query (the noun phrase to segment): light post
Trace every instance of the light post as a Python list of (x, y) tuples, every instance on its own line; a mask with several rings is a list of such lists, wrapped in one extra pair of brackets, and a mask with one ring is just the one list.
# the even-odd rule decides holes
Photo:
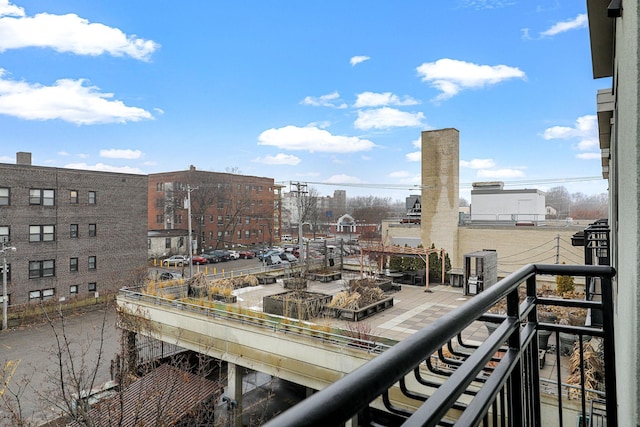
[(4, 241), (2, 243), (2, 248), (0, 251), (3, 257), (3, 300), (2, 323), (2, 329), (4, 332), (7, 328), (7, 309), (8, 305), (7, 286), (7, 272), (6, 251), (16, 251), (15, 247), (6, 246)]

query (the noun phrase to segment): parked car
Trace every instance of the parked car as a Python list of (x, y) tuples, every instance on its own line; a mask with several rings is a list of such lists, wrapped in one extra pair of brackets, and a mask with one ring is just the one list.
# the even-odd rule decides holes
[(239, 252), (235, 250), (230, 250), (229, 252), (228, 250), (231, 259), (236, 260), (240, 258)]
[(182, 274), (178, 272), (164, 272), (160, 274), (159, 279), (164, 281), (167, 280), (173, 280), (182, 278)]
[(203, 265), (208, 263), (208, 259), (204, 257), (197, 255), (193, 255), (191, 259), (192, 264), (197, 265)]
[(298, 258), (291, 253), (287, 252), (285, 252), (281, 254), (280, 255), (281, 260), (287, 261), (290, 263), (296, 263), (298, 262)]
[(207, 263), (216, 263), (220, 261), (216, 256), (210, 254), (204, 253), (199, 256), (201, 256), (207, 260)]
[(239, 253), (239, 257), (242, 259), (252, 259), (255, 257), (255, 253), (254, 252), (249, 250), (244, 250), (246, 251), (240, 251)]
[(183, 255), (175, 255), (170, 257), (163, 260), (162, 263), (163, 266), (181, 266), (185, 265), (189, 263), (189, 258)]
[(209, 252), (209, 254), (213, 255), (219, 258), (220, 261), (223, 262), (227, 261), (231, 259), (228, 251), (224, 250), (214, 250)]
[(281, 252), (277, 250), (272, 249), (261, 253), (257, 256), (259, 261), (267, 260), (268, 262), (268, 258), (272, 256), (277, 256), (279, 259), (279, 256)]
[(279, 256), (274, 254), (264, 258), (266, 264), (270, 266), (273, 265), (278, 265), (282, 264), (282, 261)]

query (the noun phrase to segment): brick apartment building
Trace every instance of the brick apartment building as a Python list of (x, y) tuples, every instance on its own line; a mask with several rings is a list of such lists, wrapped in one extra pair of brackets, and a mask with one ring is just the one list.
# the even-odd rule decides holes
[(35, 166), (31, 166), (31, 153), (17, 153), (17, 164), (0, 164), (0, 241), (17, 249), (15, 253), (7, 251), (8, 300), (9, 306), (31, 302), (93, 296), (115, 291), (128, 283), (134, 269), (146, 265), (147, 253), (146, 204), (147, 176)]
[(275, 185), (272, 178), (203, 171), (191, 166), (189, 170), (151, 174), (148, 178), (148, 231), (177, 229), (188, 230), (188, 211), (185, 201), (191, 188), (192, 238), (195, 252), (217, 249), (239, 245), (253, 245), (274, 242), (277, 238), (280, 226), (277, 220), (280, 216), (279, 200), (280, 196), (280, 187)]

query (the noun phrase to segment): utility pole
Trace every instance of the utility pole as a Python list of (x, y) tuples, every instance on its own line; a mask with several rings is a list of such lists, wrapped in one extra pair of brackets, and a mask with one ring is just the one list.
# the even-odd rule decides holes
[(559, 264), (560, 246), (560, 235), (558, 234), (556, 238), (556, 257), (555, 264)]
[(8, 268), (6, 258), (6, 251), (16, 251), (15, 247), (6, 246), (4, 240), (2, 243), (2, 248), (0, 251), (3, 257), (3, 281), (2, 294), (3, 298), (2, 305), (2, 330), (5, 331), (7, 330), (7, 310), (8, 306), (7, 283), (7, 270)]

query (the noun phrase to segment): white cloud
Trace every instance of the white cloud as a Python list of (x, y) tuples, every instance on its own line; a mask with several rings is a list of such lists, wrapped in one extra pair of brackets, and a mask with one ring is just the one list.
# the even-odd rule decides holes
[(271, 165), (297, 165), (302, 161), (299, 157), (282, 153), (279, 153), (274, 156), (259, 157), (251, 161), (258, 163), (261, 163)]
[(15, 162), (15, 158), (14, 158), (7, 156), (0, 156), (0, 163), (11, 163)]
[(65, 151), (59, 151), (57, 154), (61, 156), (70, 156), (70, 153), (69, 153)]
[(410, 173), (407, 171), (396, 171), (388, 174), (388, 177), (393, 178), (406, 178), (410, 176)]
[(370, 59), (370, 57), (368, 56), (352, 56), (350, 60), (350, 64), (353, 66), (357, 65)]
[(263, 145), (274, 146), (284, 150), (305, 150), (311, 152), (323, 152), (344, 153), (364, 151), (370, 150), (376, 146), (373, 142), (360, 138), (334, 135), (325, 130), (314, 127), (298, 127), (290, 125), (278, 129), (272, 128), (261, 133), (258, 138), (259, 140), (258, 144)]
[(0, 17), (7, 16), (15, 16), (20, 17), (25, 15), (24, 8), (20, 7), (10, 4), (9, 0), (0, 0)]
[(579, 14), (577, 17), (570, 20), (559, 22), (555, 24), (547, 30), (541, 33), (542, 36), (553, 36), (563, 32), (570, 31), (576, 29), (587, 28), (588, 24), (588, 19), (587, 14)]
[(41, 13), (31, 17), (25, 16), (24, 10), (4, 2), (0, 7), (0, 52), (13, 49), (32, 47), (50, 48), (58, 52), (69, 52), (80, 55), (90, 55), (95, 56), (107, 53), (116, 56), (127, 56), (141, 60), (148, 60), (151, 55), (159, 46), (156, 42), (139, 38), (134, 35), (127, 35), (119, 29), (98, 23), (91, 23), (75, 14), (56, 15), (45, 13)]
[(415, 152), (411, 152), (406, 154), (406, 157), (407, 161), (414, 162), (420, 162), (422, 159), (422, 155), (421, 151), (417, 151)]
[(343, 174), (337, 174), (339, 175), (334, 175), (330, 177), (326, 180), (324, 181), (325, 183), (336, 184), (356, 184), (363, 183), (363, 181), (358, 178), (349, 175)]
[(127, 166), (120, 166), (122, 167), (107, 165), (102, 163), (98, 163), (94, 165), (90, 165), (85, 163), (72, 163), (62, 166), (65, 168), (74, 169), (89, 170), (98, 171), (113, 172), (135, 174), (144, 174), (140, 169)]
[(388, 129), (394, 127), (411, 127), (424, 126), (423, 122), (424, 116), (423, 112), (414, 113), (410, 113), (387, 107), (382, 108), (362, 111), (358, 111), (358, 117), (354, 123), (355, 128), (363, 130), (374, 129)]
[(77, 157), (85, 159), (83, 158), (88, 158), (91, 156), (88, 154), (84, 153), (79, 153), (77, 156)]
[(354, 105), (355, 108), (371, 107), (375, 107), (391, 105), (401, 106), (414, 105), (421, 103), (409, 96), (405, 96), (402, 98), (390, 92), (380, 93), (368, 92), (364, 92), (357, 95), (356, 101)]
[(601, 158), (601, 153), (595, 152), (589, 152), (587, 153), (580, 153), (576, 155), (577, 158), (583, 160), (596, 160)]
[(599, 147), (599, 141), (596, 115), (586, 115), (578, 118), (575, 123), (575, 127), (557, 126), (545, 129), (542, 136), (545, 140), (561, 139), (566, 140), (578, 140), (574, 147), (580, 151), (591, 151)]
[(421, 137), (413, 141), (412, 140), (412, 145), (417, 148), (420, 148), (421, 150), (422, 145), (422, 141)]
[(28, 120), (47, 120), (58, 119), (77, 124), (122, 123), (154, 118), (149, 112), (141, 108), (126, 106), (122, 101), (112, 100), (113, 94), (98, 92), (99, 88), (95, 86), (85, 86), (85, 80), (60, 79), (51, 86), (14, 81), (4, 78), (6, 71), (0, 68), (0, 114), (3, 114)]
[(138, 150), (124, 149), (101, 149), (99, 153), (101, 157), (107, 158), (120, 159), (139, 159), (142, 155), (142, 151)]
[(489, 169), (495, 167), (495, 163), (493, 159), (473, 159), (470, 161), (460, 160), (460, 166), (472, 169)]
[(300, 103), (304, 105), (328, 107), (342, 109), (347, 108), (347, 104), (343, 102), (339, 101), (340, 96), (338, 92), (336, 91), (329, 94), (323, 95), (319, 97), (314, 97), (308, 96), (303, 99)]
[(513, 5), (513, 0), (461, 0), (461, 6), (465, 8), (471, 8), (479, 10), (488, 9), (495, 9)]
[(517, 169), (513, 169), (505, 168), (503, 169), (497, 169), (493, 170), (487, 169), (482, 169), (478, 170), (478, 177), (485, 178), (517, 178), (525, 176), (524, 171)]
[(442, 93), (435, 98), (435, 101), (442, 101), (450, 98), (454, 96), (464, 89), (474, 89), (496, 84), (514, 78), (525, 79), (526, 76), (524, 72), (517, 68), (504, 65), (488, 66), (490, 65), (481, 65), (453, 59), (444, 58), (430, 63), (425, 63), (417, 67), (418, 75), (422, 77), (422, 81), (428, 82)]

